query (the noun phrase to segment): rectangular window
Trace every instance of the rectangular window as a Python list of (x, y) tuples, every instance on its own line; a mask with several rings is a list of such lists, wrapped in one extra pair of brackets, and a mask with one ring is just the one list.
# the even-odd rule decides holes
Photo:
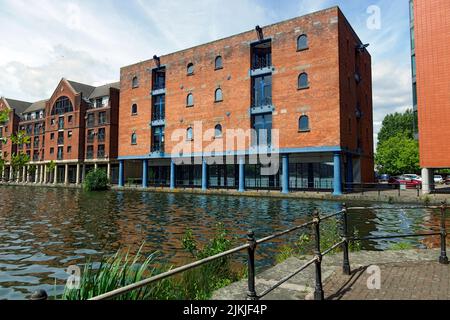
[(100, 159), (105, 158), (105, 145), (98, 145), (97, 158)]
[(98, 133), (98, 141), (100, 142), (104, 142), (105, 140), (106, 132), (105, 128), (99, 128)]
[(68, 131), (68, 138), (71, 139), (73, 135), (73, 132), (72, 131)]
[(94, 151), (94, 147), (92, 146), (88, 146), (87, 149), (86, 158), (91, 160), (92, 158), (93, 160)]
[(263, 76), (254, 77), (252, 80), (253, 85), (252, 104), (253, 107), (258, 107), (270, 105), (272, 104), (272, 75), (267, 75)]
[(58, 135), (58, 145), (63, 145), (64, 143), (64, 132), (59, 132)]
[(87, 127), (93, 127), (94, 125), (95, 117), (93, 113), (89, 113), (91, 114), (88, 114), (87, 119)]
[(57, 158), (59, 160), (63, 160), (63, 156), (64, 148), (62, 147), (58, 147), (58, 151)]
[(270, 41), (266, 41), (259, 43), (253, 45), (251, 51), (252, 49), (252, 69), (254, 70), (267, 68), (272, 66), (272, 52), (271, 41), (269, 40)]
[(413, 77), (416, 77), (416, 57), (414, 54), (412, 57), (412, 73)]
[(152, 145), (152, 152), (164, 152), (164, 147), (165, 131), (165, 127), (161, 126), (162, 127), (155, 127), (153, 128)]
[(98, 121), (99, 125), (106, 124), (106, 112), (99, 112), (99, 119)]
[(154, 100), (153, 104), (152, 117), (152, 121), (164, 120), (165, 118), (165, 95), (158, 95), (160, 96), (156, 96), (152, 99)]
[(271, 113), (267, 114), (256, 115), (252, 116), (252, 128), (256, 131), (253, 133), (252, 142), (253, 146), (270, 146), (271, 144), (272, 119), (272, 114)]
[(165, 68), (161, 68), (153, 71), (153, 90), (158, 90), (165, 89), (165, 85), (166, 75)]
[(71, 153), (72, 149), (71, 145), (70, 147), (69, 145), (67, 148), (67, 153)]
[(55, 134), (53, 133), (51, 133), (50, 138), (50, 140), (54, 140)]
[(94, 142), (95, 134), (94, 130), (88, 130), (87, 141), (87, 143), (92, 143)]

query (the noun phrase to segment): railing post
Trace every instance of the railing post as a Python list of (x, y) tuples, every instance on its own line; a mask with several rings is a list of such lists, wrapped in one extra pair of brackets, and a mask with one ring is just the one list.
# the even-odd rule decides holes
[(248, 242), (249, 246), (248, 251), (248, 292), (247, 296), (248, 300), (252, 300), (254, 301), (258, 300), (258, 297), (256, 292), (255, 281), (255, 253), (257, 244), (256, 242), (255, 235), (253, 231), (249, 231), (248, 234)]
[(442, 204), (441, 209), (441, 231), (440, 229), (441, 236), (440, 234), (441, 240), (441, 254), (439, 260), (440, 264), (449, 264), (449, 260), (447, 256), (446, 247), (446, 239), (447, 235), (446, 226), (446, 214), (447, 206), (446, 208), (446, 204), (445, 200)]
[(315, 300), (320, 300), (320, 301), (324, 300), (324, 293), (322, 283), (322, 267), (321, 269), (322, 257), (320, 239), (320, 215), (318, 210), (314, 210), (313, 215), (314, 228), (315, 238), (315, 251), (314, 253), (316, 258), (315, 265), (315, 289), (314, 296)]
[(351, 269), (349, 259), (349, 244), (348, 223), (348, 209), (346, 204), (344, 203), (342, 207), (343, 214), (342, 215), (342, 237), (345, 242), (343, 244), (343, 272), (346, 276), (351, 274)]

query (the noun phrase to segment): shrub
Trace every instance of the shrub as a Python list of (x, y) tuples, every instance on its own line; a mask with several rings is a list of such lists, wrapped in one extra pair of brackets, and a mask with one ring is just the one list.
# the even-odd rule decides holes
[(107, 176), (107, 173), (103, 170), (97, 170), (99, 169), (91, 171), (86, 175), (83, 185), (84, 190), (87, 191), (103, 191), (108, 190), (109, 184), (109, 180)]

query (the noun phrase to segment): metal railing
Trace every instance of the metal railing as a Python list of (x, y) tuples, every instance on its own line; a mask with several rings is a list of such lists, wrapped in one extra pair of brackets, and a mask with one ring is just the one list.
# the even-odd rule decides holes
[[(206, 264), (238, 253), (247, 250), (248, 260), (248, 291), (247, 296), (249, 300), (260, 300), (279, 287), (311, 266), (315, 265), (315, 285), (314, 296), (315, 300), (325, 300), (322, 278), (322, 264), (323, 258), (331, 253), (337, 248), (342, 247), (343, 255), (343, 259), (342, 270), (345, 275), (351, 275), (351, 269), (349, 255), (349, 244), (354, 241), (362, 241), (386, 239), (400, 238), (440, 236), (441, 244), (441, 250), (439, 261), (442, 264), (448, 264), (448, 259), (446, 251), (446, 240), (447, 234), (445, 218), (447, 207), (444, 202), (441, 206), (415, 207), (393, 208), (397, 210), (404, 209), (440, 209), (441, 215), (440, 232), (436, 232), (382, 236), (355, 237), (350, 235), (348, 231), (348, 217), (349, 211), (375, 209), (385, 209), (387, 208), (364, 207), (355, 207), (349, 208), (344, 204), (341, 211), (323, 216), (322, 217), (317, 209), (313, 211), (313, 220), (284, 231), (276, 233), (260, 240), (256, 240), (254, 232), (250, 231), (247, 237), (247, 244), (238, 247), (227, 251), (220, 254), (209, 257), (155, 276), (145, 280), (118, 289), (93, 298), (90, 300), (107, 300), (112, 299), (124, 294), (141, 288)], [(306, 228), (311, 226), (315, 237), (314, 250), (314, 257), (310, 260), (274, 285), (257, 295), (256, 284), (255, 257), (258, 246), (262, 244)], [(324, 251), (322, 251), (320, 238), (321, 234), (320, 229), (321, 223), (335, 217), (340, 217), (342, 222), (341, 235), (341, 240)]]
[[(276, 233), (261, 239), (257, 240), (253, 231), (249, 231), (247, 235), (247, 243), (230, 250), (183, 266), (127, 286), (123, 287), (90, 299), (95, 301), (102, 300), (110, 300), (130, 292), (156, 283), (163, 280), (223, 258), (229, 257), (240, 252), (247, 251), (248, 261), (248, 287), (247, 298), (254, 301), (262, 299), (279, 287), (314, 264), (315, 271), (314, 300), (324, 300), (325, 296), (323, 288), (322, 267), (323, 258), (338, 248), (342, 248), (343, 257), (342, 270), (345, 275), (351, 275), (352, 273), (349, 255), (349, 246), (351, 242), (388, 239), (440, 236), (441, 251), (438, 263), (445, 264), (449, 263), (446, 250), (446, 239), (448, 234), (446, 228), (446, 212), (448, 208), (445, 202), (440, 206), (415, 206), (396, 208), (370, 207), (349, 207), (345, 204), (342, 205), (342, 210), (338, 212), (321, 216), (318, 210), (313, 211), (312, 220), (284, 231)], [(261, 293), (257, 293), (256, 283), (255, 258), (258, 246), (311, 226), (314, 234), (314, 257), (272, 286)], [(440, 209), (440, 232), (423, 232), (412, 234), (403, 234), (379, 236), (356, 237), (348, 232), (348, 216), (350, 211), (373, 210), (388, 210), (435, 209)], [(342, 223), (340, 235), (341, 240), (323, 251), (321, 244), (321, 225), (324, 221), (338, 217)], [(47, 300), (46, 292), (41, 290), (34, 295), (33, 300)]]

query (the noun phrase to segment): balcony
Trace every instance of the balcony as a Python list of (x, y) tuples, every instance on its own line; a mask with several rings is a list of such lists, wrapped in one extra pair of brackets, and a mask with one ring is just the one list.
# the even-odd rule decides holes
[(91, 160), (95, 159), (94, 158), (94, 154), (92, 150), (88, 150), (86, 154), (86, 159)]
[(97, 159), (105, 159), (105, 151), (103, 150), (98, 150), (97, 155)]
[(58, 162), (59, 161), (65, 160), (64, 159), (63, 153), (58, 153), (57, 158)]
[(64, 145), (64, 137), (58, 137), (57, 141), (58, 145)]
[(38, 149), (39, 147), (39, 140), (35, 140), (33, 144), (34, 149)]

